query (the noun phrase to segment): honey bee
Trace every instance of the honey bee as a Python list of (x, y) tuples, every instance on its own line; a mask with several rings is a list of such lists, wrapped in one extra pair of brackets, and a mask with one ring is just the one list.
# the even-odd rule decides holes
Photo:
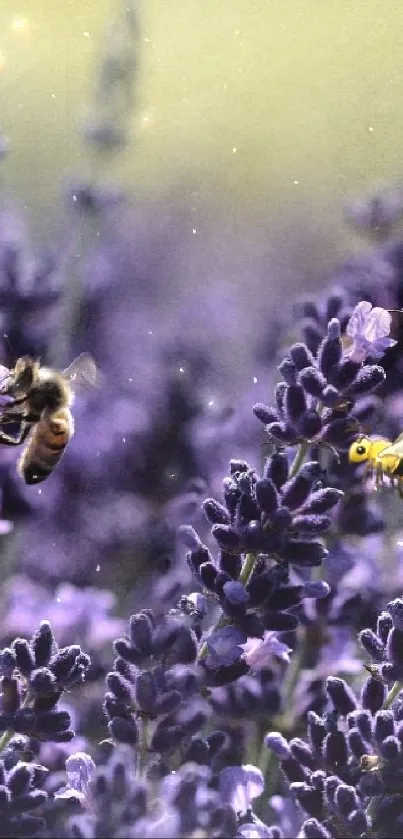
[(399, 496), (403, 498), (403, 434), (400, 434), (398, 438), (393, 442), (386, 439), (376, 439), (366, 436), (359, 437), (350, 447), (348, 454), (348, 458), (351, 463), (366, 463), (368, 472), (375, 475), (376, 486), (383, 485), (385, 475), (391, 480), (392, 486), (397, 485)]
[[(12, 370), (1, 369), (4, 382), (0, 387), (0, 394), (12, 398), (11, 404), (6, 406), (0, 417), (0, 444), (16, 446), (28, 441), (17, 465), (17, 469), (27, 484), (36, 484), (42, 482), (50, 475), (61, 459), (66, 447), (74, 433), (74, 421), (71, 409), (75, 393), (83, 387), (97, 385), (97, 369), (94, 361), (89, 354), (83, 353), (76, 358), (67, 369), (61, 372), (47, 367), (41, 367), (39, 361), (27, 356), (19, 358)], [(15, 437), (3, 431), (3, 426), (11, 423), (18, 426), (18, 433)]]

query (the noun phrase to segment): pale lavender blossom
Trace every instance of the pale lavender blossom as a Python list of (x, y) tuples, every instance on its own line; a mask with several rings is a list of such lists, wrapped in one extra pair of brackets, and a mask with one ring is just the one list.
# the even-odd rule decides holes
[(264, 781), (262, 773), (258, 768), (252, 765), (245, 765), (241, 766), (229, 766), (221, 770), (219, 778), (219, 790), (224, 802), (231, 804), (236, 813), (242, 814), (247, 812), (251, 809), (252, 801), (263, 793), (264, 789)]
[(94, 762), (90, 756), (84, 752), (76, 752), (68, 757), (66, 761), (66, 769), (68, 780), (68, 784), (57, 791), (54, 798), (61, 799), (73, 799), (78, 801), (84, 805), (89, 805), (91, 797), (91, 782), (95, 779), (96, 769)]
[(389, 337), (391, 325), (391, 316), (388, 310), (378, 307), (373, 307), (369, 301), (361, 301), (354, 309), (346, 328), (346, 332), (352, 342), (346, 353), (353, 362), (362, 363), (369, 357), (379, 359), (383, 356), (386, 350), (396, 345), (397, 341)]
[(280, 641), (276, 632), (272, 631), (266, 631), (263, 638), (249, 638), (245, 644), (240, 645), (244, 651), (244, 658), (252, 671), (257, 671), (266, 667), (272, 667), (276, 659), (288, 664), (290, 661), (289, 655), (292, 650), (287, 645)]

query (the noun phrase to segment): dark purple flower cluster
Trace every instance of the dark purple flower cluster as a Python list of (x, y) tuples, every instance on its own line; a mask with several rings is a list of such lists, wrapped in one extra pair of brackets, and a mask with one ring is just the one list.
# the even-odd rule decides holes
[(357, 420), (350, 412), (350, 403), (373, 392), (386, 378), (382, 367), (354, 361), (343, 353), (341, 321), (333, 317), (328, 324), (327, 333), (314, 355), (304, 343), (295, 344), (290, 348), (289, 357), (285, 358), (278, 368), (284, 380), (277, 385), (275, 393), (276, 407), (270, 407), (260, 404), (254, 406), (254, 413), (265, 425), (270, 436), (280, 444), (294, 445), (303, 442), (328, 444), (345, 451), (356, 437), (359, 426)]
[[(402, 646), (399, 638), (403, 600), (399, 598), (389, 604), (387, 610), (379, 616), (376, 634), (368, 629), (360, 633), (361, 642), (373, 661), (368, 667), (370, 674), (363, 685), (360, 700), (342, 678), (328, 677), (327, 692), (332, 708), (321, 718), (311, 710), (308, 714), (308, 739), (293, 738), (288, 742), (280, 733), (270, 733), (266, 739), (266, 745), (275, 753), (290, 784), (290, 790), (302, 809), (310, 818), (303, 825), (301, 836), (333, 837), (370, 835), (390, 837), (403, 835), (403, 798), (401, 791), (403, 772), (403, 715), (401, 670)], [(386, 687), (394, 682), (388, 693)]]
[(44, 836), (45, 822), (43, 815), (43, 810), (49, 794), (43, 789), (43, 783), (47, 772), (46, 768), (37, 764), (20, 761), (7, 767), (8, 762), (0, 758), (0, 837), (29, 837)]
[(55, 641), (51, 627), (47, 621), (43, 621), (37, 631), (29, 642), (22, 638), (17, 638), (10, 647), (0, 651), (1, 696), (0, 703), (0, 728), (3, 733), (0, 742), (0, 749), (4, 749), (11, 739), (14, 733), (21, 734), (40, 740), (49, 740), (57, 742), (67, 742), (75, 736), (70, 727), (71, 722), (69, 713), (59, 709), (58, 704), (63, 692), (83, 683), (90, 661), (89, 656), (81, 651), (79, 645), (71, 645), (60, 649)]

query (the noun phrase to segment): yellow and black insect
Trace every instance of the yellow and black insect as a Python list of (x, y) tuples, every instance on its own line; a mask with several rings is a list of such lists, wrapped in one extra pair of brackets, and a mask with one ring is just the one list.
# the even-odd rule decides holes
[[(1, 374), (4, 378), (4, 384), (0, 388), (1, 393), (12, 397), (12, 402), (0, 416), (0, 444), (19, 446), (27, 440), (27, 444), (18, 463), (18, 470), (27, 484), (40, 483), (50, 475), (59, 462), (74, 433), (74, 423), (71, 407), (75, 393), (82, 387), (92, 386), (96, 384), (97, 374), (95, 363), (89, 354), (83, 353), (63, 372), (41, 366), (39, 362), (27, 356), (18, 359), (13, 370), (2, 367)], [(3, 428), (10, 424), (19, 426), (16, 438), (6, 433)]]
[(363, 436), (359, 437), (350, 447), (348, 454), (348, 458), (351, 463), (367, 463), (367, 473), (375, 476), (376, 487), (383, 486), (385, 476), (390, 479), (391, 486), (397, 487), (400, 497), (403, 497), (403, 433), (393, 442), (386, 439), (380, 439)]

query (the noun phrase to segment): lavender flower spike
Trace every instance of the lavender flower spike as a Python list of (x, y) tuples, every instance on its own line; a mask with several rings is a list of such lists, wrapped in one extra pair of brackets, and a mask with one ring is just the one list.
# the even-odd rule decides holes
[(361, 301), (354, 309), (346, 328), (347, 335), (352, 339), (352, 345), (346, 353), (352, 361), (359, 363), (363, 362), (369, 357), (380, 359), (384, 354), (386, 350), (394, 346), (397, 342), (393, 339), (388, 337), (391, 325), (391, 315), (387, 310), (379, 307), (373, 307), (369, 301)]

